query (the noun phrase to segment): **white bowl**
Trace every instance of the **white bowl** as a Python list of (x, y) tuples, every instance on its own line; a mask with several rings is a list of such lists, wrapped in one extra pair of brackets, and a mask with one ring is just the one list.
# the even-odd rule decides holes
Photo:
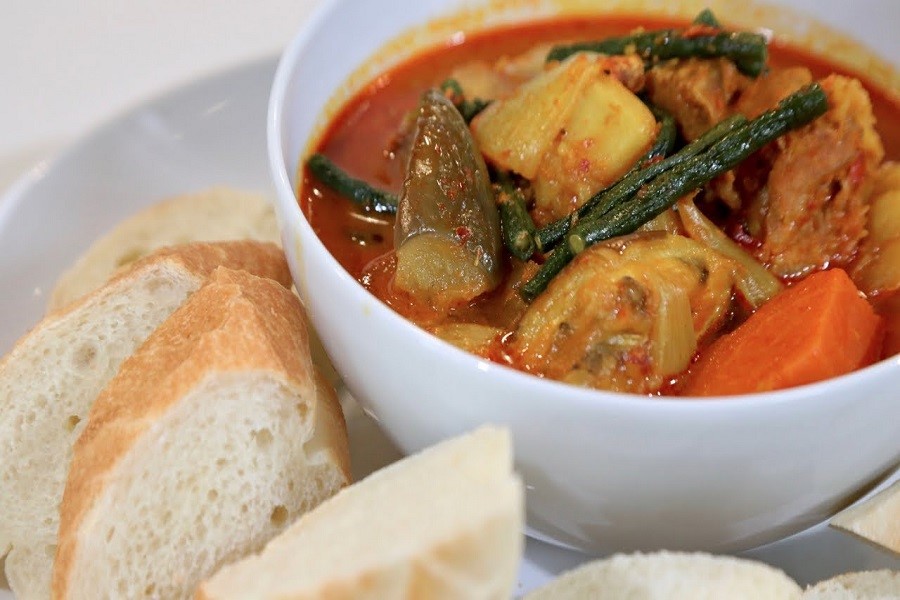
[[(900, 456), (900, 356), (844, 377), (786, 391), (724, 399), (659, 399), (587, 390), (532, 377), (462, 352), (417, 328), (373, 297), (339, 265), (319, 241), (298, 208), (296, 166), (335, 109), (375, 73), (439, 39), (444, 39), (464, 23), (483, 26), (532, 14), (583, 9), (593, 3), (502, 2), (397, 38), (401, 33), (459, 9), (459, 0), (339, 0), (326, 3), (299, 33), (282, 58), (272, 92), (268, 126), (269, 157), (278, 195), (277, 208), (295, 281), (328, 352), (351, 392), (376, 418), (403, 450), (412, 452), (485, 422), (507, 424), (514, 434), (517, 467), (526, 480), (528, 525), (539, 537), (592, 552), (658, 548), (736, 551), (778, 539), (825, 519), (896, 467)], [(746, 5), (739, 16), (720, 8), (720, 15), (750, 23), (766, 15), (779, 31), (793, 26), (798, 35), (820, 31), (806, 20), (789, 19)], [(689, 15), (698, 3), (685, 2), (662, 5)], [(895, 0), (869, 3), (889, 11)], [(367, 60), (392, 39), (389, 50)]]

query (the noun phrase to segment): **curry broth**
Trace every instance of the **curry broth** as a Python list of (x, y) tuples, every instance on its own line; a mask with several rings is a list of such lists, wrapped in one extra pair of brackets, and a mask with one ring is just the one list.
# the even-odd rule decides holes
[[(538, 44), (580, 39), (593, 39), (628, 33), (636, 28), (655, 29), (684, 26), (684, 21), (654, 18), (616, 17), (564, 19), (514, 26), (466, 36), (429, 51), (377, 77), (350, 101), (331, 123), (318, 149), (352, 175), (385, 189), (397, 192), (402, 184), (405, 164), (390, 150), (398, 129), (407, 114), (415, 108), (423, 91), (442, 82), (455, 66), (477, 59), (491, 62), (501, 57), (519, 54)], [(425, 327), (437, 322), (438, 317), (395, 292), (390, 284), (393, 272), (393, 218), (358, 211), (353, 203), (327, 188), (316, 184), (304, 170), (300, 190), (300, 205), (317, 235), (345, 269), (396, 311)], [(801, 65), (810, 69), (816, 79), (832, 72), (847, 74), (861, 79), (870, 95), (885, 151), (885, 160), (900, 160), (900, 97), (879, 89), (860, 77), (801, 50), (776, 42), (769, 44), (769, 64), (775, 67)], [(506, 283), (490, 294), (465, 307), (457, 309), (445, 320), (494, 325), (506, 330), (511, 328), (526, 307), (511, 288), (512, 284), (531, 275), (522, 271), (529, 268), (510, 258)], [(500, 346), (491, 358), (508, 363)], [(677, 392), (677, 386), (664, 389), (663, 393)], [(736, 314), (731, 320), (738, 323), (743, 318)]]

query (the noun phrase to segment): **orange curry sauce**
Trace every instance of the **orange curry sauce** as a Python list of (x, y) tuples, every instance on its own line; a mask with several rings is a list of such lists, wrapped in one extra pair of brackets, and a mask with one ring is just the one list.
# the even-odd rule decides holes
[[(684, 22), (642, 17), (606, 17), (601, 19), (568, 19), (522, 25), (475, 34), (426, 52), (378, 77), (349, 102), (331, 124), (317, 150), (325, 154), (350, 174), (381, 188), (398, 192), (403, 180), (405, 164), (390, 150), (404, 116), (415, 108), (423, 91), (442, 82), (455, 66), (477, 59), (489, 61), (521, 53), (540, 43), (589, 39), (625, 34), (637, 28), (656, 29), (684, 26)], [(393, 271), (393, 219), (357, 210), (351, 202), (315, 182), (304, 170), (300, 192), (301, 207), (320, 239), (346, 270), (395, 310), (415, 322), (427, 327), (436, 318), (392, 292), (390, 283)], [(802, 65), (810, 69), (816, 79), (830, 73), (844, 73), (861, 79), (870, 95), (885, 151), (885, 160), (900, 160), (900, 99), (877, 88), (858, 76), (798, 49), (776, 42), (769, 45), (769, 64), (774, 67)], [(445, 320), (495, 325), (508, 330), (523, 308), (507, 285), (457, 311)], [(675, 379), (661, 394), (677, 393), (678, 383)], [(500, 346), (492, 359), (509, 363)], [(734, 322), (744, 317), (735, 315)]]

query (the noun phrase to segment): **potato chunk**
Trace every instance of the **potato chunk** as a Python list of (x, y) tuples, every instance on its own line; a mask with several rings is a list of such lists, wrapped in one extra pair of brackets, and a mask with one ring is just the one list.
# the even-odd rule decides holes
[(900, 163), (889, 162), (883, 165), (873, 179), (873, 186), (868, 217), (868, 234), (861, 245), (851, 273), (853, 280), (861, 290), (870, 295), (881, 297), (891, 294), (900, 294)]
[(651, 145), (657, 132), (655, 119), (647, 107), (614, 76), (609, 74), (605, 57), (580, 52), (523, 85), (509, 98), (495, 102), (474, 119), (472, 126), (474, 136), (485, 156), (498, 167), (515, 172), (534, 182), (537, 221), (544, 222), (564, 216), (625, 173)]
[(473, 135), (481, 151), (493, 163), (505, 169), (514, 171), (528, 179), (533, 179), (543, 158), (563, 129), (584, 88), (599, 72), (596, 63), (587, 55), (575, 55), (569, 60), (539, 75), (519, 88), (515, 94), (504, 100), (494, 102), (475, 118), (471, 125)]
[(656, 121), (646, 105), (616, 79), (607, 75), (599, 75), (586, 85), (559, 138), (542, 160), (534, 182), (536, 210), (552, 219), (563, 217), (581, 205), (595, 193), (615, 182), (649, 149), (657, 130)]

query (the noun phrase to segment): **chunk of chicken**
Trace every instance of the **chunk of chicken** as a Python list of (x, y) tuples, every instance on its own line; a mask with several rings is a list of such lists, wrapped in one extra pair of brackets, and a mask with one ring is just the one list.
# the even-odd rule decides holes
[[(749, 118), (754, 118), (764, 112), (777, 106), (778, 102), (814, 80), (811, 73), (806, 67), (794, 67), (783, 69), (774, 69), (753, 80), (746, 85), (730, 112), (741, 114)], [(761, 158), (758, 156), (751, 159), (750, 168), (732, 170), (719, 177), (709, 184), (708, 188), (712, 196), (721, 199), (731, 210), (739, 210), (743, 203), (742, 195), (739, 186), (744, 185), (745, 190), (752, 188), (760, 169), (752, 167), (754, 159)], [(742, 171), (751, 175), (743, 181), (737, 181), (737, 175)]]
[(648, 71), (646, 85), (652, 103), (671, 113), (678, 124), (682, 134), (687, 140), (692, 141), (730, 114), (732, 104), (740, 92), (747, 86), (749, 79), (741, 74), (731, 61), (723, 58), (715, 59), (697, 59), (671, 61)]
[[(546, 59), (552, 44), (541, 44), (521, 54), (513, 56), (504, 56), (494, 62), (477, 59), (462, 64), (453, 69), (449, 77), (458, 81), (468, 99), (501, 100), (513, 94), (518, 87), (537, 76), (548, 68), (552, 68), (555, 63), (547, 64)], [(593, 55), (593, 60), (599, 64), (602, 71), (616, 79), (631, 91), (636, 93), (642, 90), (645, 84), (645, 68), (643, 60), (638, 55), (611, 56)]]
[(867, 93), (858, 80), (832, 74), (820, 82), (828, 97), (829, 109), (825, 115), (806, 126), (787, 134), (763, 150), (758, 160), (764, 162), (763, 186), (755, 190), (744, 190), (743, 197), (748, 232), (762, 242), (756, 256), (781, 277), (795, 277), (831, 265), (848, 264), (865, 232), (871, 177), (882, 160), (884, 152), (875, 124), (871, 103)]
[(551, 47), (548, 43), (536, 46), (528, 51), (512, 57), (505, 56), (493, 63), (480, 59), (470, 61), (455, 67), (449, 76), (460, 84), (467, 98), (472, 99), (493, 100), (508, 97), (522, 84), (540, 74), (545, 69), (545, 59)]
[(701, 338), (718, 327), (730, 308), (736, 268), (732, 261), (701, 244), (685, 237), (659, 232), (636, 234), (593, 246), (580, 254), (531, 305), (520, 321), (510, 345), (512, 357), (530, 372), (580, 385), (625, 392), (650, 393), (659, 389), (667, 379), (687, 368)]
[(807, 85), (813, 81), (812, 73), (806, 67), (793, 67), (782, 69), (774, 69), (751, 81), (743, 90), (734, 106), (734, 112), (742, 114), (751, 119), (777, 106), (778, 102)]

